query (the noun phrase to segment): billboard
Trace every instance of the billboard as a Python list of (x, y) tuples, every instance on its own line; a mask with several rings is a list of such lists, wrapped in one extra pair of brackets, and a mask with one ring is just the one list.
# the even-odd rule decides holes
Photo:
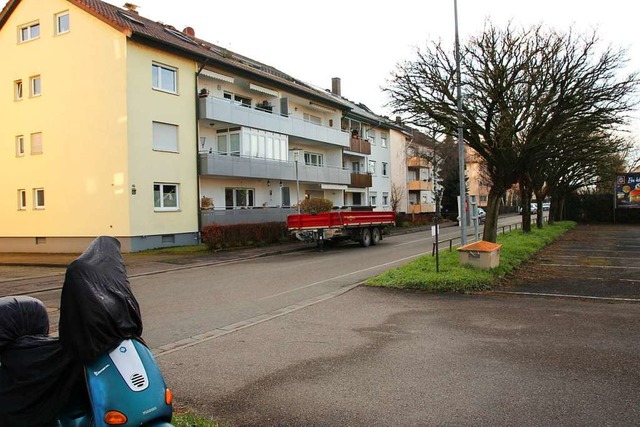
[(630, 173), (626, 174), (620, 174), (616, 176), (615, 192), (616, 202), (616, 208), (640, 208), (640, 173)]

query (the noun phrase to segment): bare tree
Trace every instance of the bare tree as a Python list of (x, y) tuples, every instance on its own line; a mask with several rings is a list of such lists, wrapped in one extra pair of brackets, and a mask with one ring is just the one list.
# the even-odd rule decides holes
[(401, 202), (404, 198), (405, 194), (404, 188), (399, 186), (395, 183), (392, 182), (390, 192), (390, 205), (393, 212), (397, 212)]
[[(554, 136), (559, 133), (565, 134), (572, 129), (580, 129), (580, 135), (610, 131), (626, 123), (626, 115), (634, 105), (631, 96), (639, 84), (636, 73), (620, 77), (620, 70), (626, 62), (625, 52), (610, 47), (601, 49), (595, 33), (584, 36), (545, 30), (540, 26), (515, 31), (511, 26), (501, 30), (488, 23), (483, 33), (471, 39), (461, 50), (463, 105), (462, 112), (464, 139), (485, 161), (492, 185), (488, 197), (487, 214), (483, 239), (495, 242), (497, 234), (497, 217), (502, 196), (515, 182), (519, 184), (523, 206), (529, 206), (534, 187), (532, 172), (555, 154), (549, 147), (567, 142)], [(456, 67), (453, 53), (445, 51), (440, 43), (434, 43), (416, 52), (417, 59), (399, 64), (386, 90), (395, 113), (403, 114), (409, 123), (455, 136), (458, 127), (455, 83)], [(528, 209), (523, 209), (523, 228), (530, 231), (530, 214)]]

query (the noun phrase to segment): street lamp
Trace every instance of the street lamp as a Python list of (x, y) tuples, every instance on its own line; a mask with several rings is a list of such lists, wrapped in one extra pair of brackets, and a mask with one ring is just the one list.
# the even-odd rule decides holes
[(295, 163), (295, 169), (296, 187), (297, 209), (299, 215), (301, 213), (300, 200), (300, 189), (299, 184), (298, 165), (299, 159), (303, 151), (302, 149), (298, 148), (290, 149), (293, 159)]
[(459, 212), (461, 235), (461, 245), (465, 245), (467, 241), (466, 234), (466, 191), (464, 172), (465, 161), (464, 154), (464, 145), (462, 119), (462, 107), (461, 84), (460, 57), (460, 50), (458, 30), (458, 23), (457, 0), (454, 0), (455, 37), (455, 51), (457, 83), (457, 108), (458, 130), (459, 181), (460, 191), (459, 208)]

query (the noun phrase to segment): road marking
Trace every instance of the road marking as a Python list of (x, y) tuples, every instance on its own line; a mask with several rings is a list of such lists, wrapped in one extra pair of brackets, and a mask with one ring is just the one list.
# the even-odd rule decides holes
[(622, 269), (640, 269), (640, 267), (628, 266), (595, 266), (591, 265), (569, 264), (563, 264), (545, 263), (541, 263), (537, 265), (539, 265), (543, 266), (560, 267), (570, 267), (589, 268)]
[(169, 343), (159, 347), (151, 349), (156, 359), (184, 349), (236, 332), (279, 317), (316, 304), (343, 294), (360, 285), (360, 283), (351, 285), (346, 286), (326, 294), (293, 304), (289, 306), (278, 309), (268, 313), (217, 328), (173, 343)]
[(266, 297), (259, 299), (261, 301), (293, 292), (324, 283), (334, 280), (339, 279), (350, 276), (356, 274), (365, 272), (371, 270), (401, 262), (425, 255), (430, 254), (430, 252), (422, 252), (424, 253), (417, 254), (374, 266), (364, 269), (329, 278), (316, 282), (296, 288), (291, 289), (277, 294), (270, 295)]
[(612, 301), (627, 302), (640, 302), (640, 299), (634, 298), (627, 298), (605, 297), (600, 297), (581, 295), (557, 294), (545, 293), (525, 292), (503, 291), (492, 291), (488, 293), (516, 295), (529, 296), (559, 297), (558, 298), (584, 299), (593, 300)]

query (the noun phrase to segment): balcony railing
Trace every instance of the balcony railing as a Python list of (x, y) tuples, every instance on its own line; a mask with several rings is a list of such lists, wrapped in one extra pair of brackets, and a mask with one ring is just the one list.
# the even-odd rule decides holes
[(435, 204), (410, 204), (409, 206), (408, 213), (422, 213), (435, 212)]
[(350, 135), (342, 130), (317, 124), (274, 112), (260, 104), (254, 107), (224, 99), (209, 96), (198, 99), (198, 118), (227, 123), (231, 125), (250, 127), (292, 136), (312, 141), (326, 143), (349, 148)]
[(368, 140), (364, 139), (351, 137), (350, 142), (349, 151), (355, 152), (367, 155), (371, 155), (371, 144)]
[(350, 186), (357, 188), (367, 188), (372, 186), (372, 178), (371, 174), (367, 174), (355, 173), (351, 172), (351, 179)]
[(408, 184), (408, 190), (411, 191), (433, 191), (433, 183), (430, 181), (420, 181), (416, 180), (414, 181), (409, 181)]
[[(281, 161), (262, 158), (222, 155), (214, 153), (199, 153), (200, 174), (202, 175), (281, 180), (296, 181), (295, 161)], [(298, 178), (300, 182), (306, 182), (349, 185), (351, 181), (350, 171), (341, 167), (307, 165), (303, 162), (298, 162)]]
[(407, 161), (407, 165), (408, 167), (417, 168), (427, 168), (430, 166), (430, 162), (427, 159), (415, 156), (410, 158)]

